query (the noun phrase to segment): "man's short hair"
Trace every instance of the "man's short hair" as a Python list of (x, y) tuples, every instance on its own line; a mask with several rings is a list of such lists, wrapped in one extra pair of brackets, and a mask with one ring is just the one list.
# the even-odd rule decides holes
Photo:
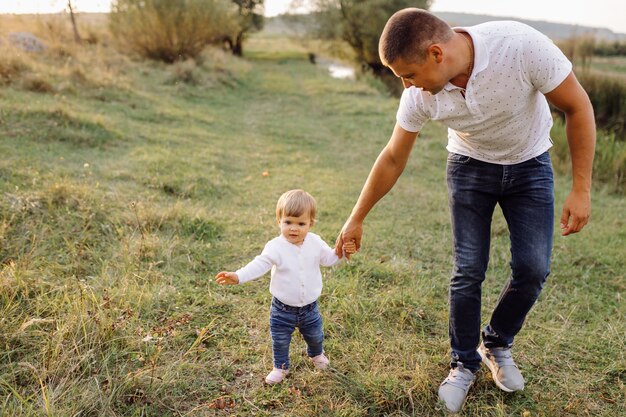
[(383, 65), (388, 66), (400, 58), (411, 63), (420, 63), (426, 58), (428, 47), (435, 43), (442, 43), (451, 39), (453, 32), (450, 26), (444, 21), (425, 10), (414, 8), (406, 8), (397, 12), (389, 18), (382, 32), (379, 43), (379, 54)]
[(286, 191), (279, 199), (276, 208), (276, 218), (279, 223), (283, 217), (298, 217), (308, 213), (312, 224), (314, 223), (316, 215), (316, 201), (310, 194), (303, 190), (299, 189)]

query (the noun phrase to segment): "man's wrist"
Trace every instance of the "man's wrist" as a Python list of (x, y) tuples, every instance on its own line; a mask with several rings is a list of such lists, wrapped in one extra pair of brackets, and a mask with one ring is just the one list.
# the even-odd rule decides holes
[(364, 220), (365, 216), (366, 215), (361, 215), (357, 213), (352, 213), (349, 218), (349, 222), (351, 223), (355, 223), (362, 224)]
[(590, 194), (591, 188), (591, 184), (589, 183), (574, 183), (572, 186), (572, 192), (575, 193), (580, 194), (578, 193)]

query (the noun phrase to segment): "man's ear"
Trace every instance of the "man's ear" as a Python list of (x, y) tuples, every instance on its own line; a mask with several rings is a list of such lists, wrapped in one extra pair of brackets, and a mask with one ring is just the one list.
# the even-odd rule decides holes
[(436, 63), (441, 63), (443, 59), (443, 50), (439, 44), (433, 44), (428, 47), (428, 53), (434, 58)]

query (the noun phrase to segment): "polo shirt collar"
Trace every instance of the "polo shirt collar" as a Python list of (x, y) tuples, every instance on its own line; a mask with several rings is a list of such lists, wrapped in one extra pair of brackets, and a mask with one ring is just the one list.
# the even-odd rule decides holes
[[(487, 48), (483, 39), (480, 34), (474, 31), (472, 27), (454, 27), (453, 30), (459, 32), (467, 32), (472, 38), (474, 50), (474, 67), (470, 79), (470, 80), (476, 77), (474, 76), (487, 68), (489, 60)], [(449, 82), (443, 88), (448, 91), (460, 88)]]

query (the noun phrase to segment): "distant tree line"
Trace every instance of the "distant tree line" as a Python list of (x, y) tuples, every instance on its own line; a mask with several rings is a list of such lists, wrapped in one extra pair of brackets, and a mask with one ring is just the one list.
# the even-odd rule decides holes
[(594, 49), (594, 55), (599, 56), (626, 56), (626, 41), (619, 41), (607, 42), (605, 41), (596, 43)]

